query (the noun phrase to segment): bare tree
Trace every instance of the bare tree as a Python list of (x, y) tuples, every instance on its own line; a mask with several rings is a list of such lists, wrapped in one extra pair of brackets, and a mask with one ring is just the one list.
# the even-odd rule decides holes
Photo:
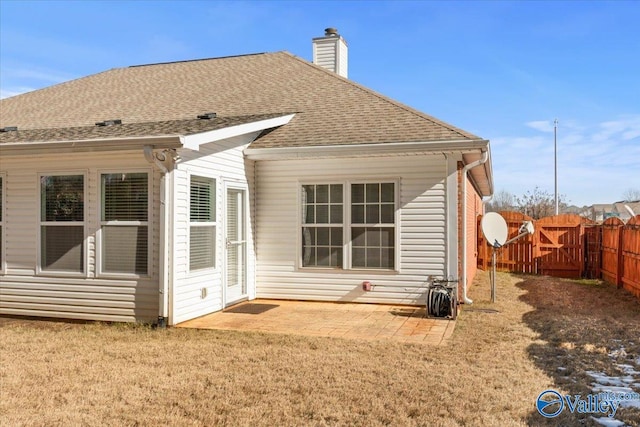
[(490, 202), (486, 203), (486, 211), (489, 212), (508, 211), (516, 209), (516, 199), (514, 195), (504, 190), (501, 190), (496, 192)]
[(638, 188), (629, 188), (623, 192), (622, 195), (624, 201), (640, 201), (640, 189)]
[[(516, 198), (517, 206), (519, 211), (535, 219), (539, 219), (548, 216), (554, 215), (555, 211), (555, 201), (554, 196), (536, 186), (532, 191), (528, 191), (521, 197)], [(563, 195), (559, 195), (559, 209), (566, 208), (567, 204)]]

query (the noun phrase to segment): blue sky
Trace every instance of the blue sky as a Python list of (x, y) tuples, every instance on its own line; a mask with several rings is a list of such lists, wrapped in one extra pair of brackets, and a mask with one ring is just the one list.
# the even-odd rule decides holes
[(325, 27), (336, 27), (349, 45), (349, 79), (491, 141), (495, 188), (519, 195), (537, 186), (553, 195), (554, 187), (553, 119), (558, 118), (558, 190), (572, 204), (583, 205), (620, 201), (626, 189), (640, 189), (640, 2), (544, 1), (341, 2), (281, 1), (219, 2), (209, 1), (30, 1), (0, 0), (0, 92), (6, 97), (114, 68), (139, 64), (285, 50), (311, 61), (311, 38), (323, 35)]

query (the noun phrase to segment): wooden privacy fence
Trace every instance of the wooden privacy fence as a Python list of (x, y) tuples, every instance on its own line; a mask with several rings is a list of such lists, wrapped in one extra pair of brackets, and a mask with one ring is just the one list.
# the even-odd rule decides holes
[[(522, 213), (514, 212), (500, 212), (507, 222), (509, 239), (516, 236), (523, 221), (534, 221), (535, 233), (520, 239), (498, 250), (496, 268), (501, 271), (548, 275), (556, 277), (573, 278), (601, 278), (608, 282), (624, 288), (640, 298), (640, 215), (634, 217), (625, 224), (617, 218), (609, 218), (602, 225), (577, 215), (567, 214), (548, 217), (535, 221)], [(490, 267), (492, 248), (485, 242), (478, 218), (478, 267), (484, 270)]]

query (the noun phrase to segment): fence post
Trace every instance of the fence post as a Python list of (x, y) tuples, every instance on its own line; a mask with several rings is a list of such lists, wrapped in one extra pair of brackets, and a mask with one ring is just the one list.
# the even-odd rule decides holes
[(616, 284), (617, 288), (623, 288), (623, 283), (624, 271), (623, 273), (624, 266), (623, 235), (624, 235), (623, 231), (624, 227), (617, 227), (618, 236), (617, 265), (618, 265), (616, 279)]

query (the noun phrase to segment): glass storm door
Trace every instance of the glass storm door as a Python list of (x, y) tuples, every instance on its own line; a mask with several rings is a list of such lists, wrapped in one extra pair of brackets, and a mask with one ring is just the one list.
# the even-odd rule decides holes
[(244, 298), (247, 294), (246, 283), (246, 262), (247, 252), (246, 229), (246, 190), (241, 188), (227, 187), (226, 194), (226, 302), (225, 306)]

